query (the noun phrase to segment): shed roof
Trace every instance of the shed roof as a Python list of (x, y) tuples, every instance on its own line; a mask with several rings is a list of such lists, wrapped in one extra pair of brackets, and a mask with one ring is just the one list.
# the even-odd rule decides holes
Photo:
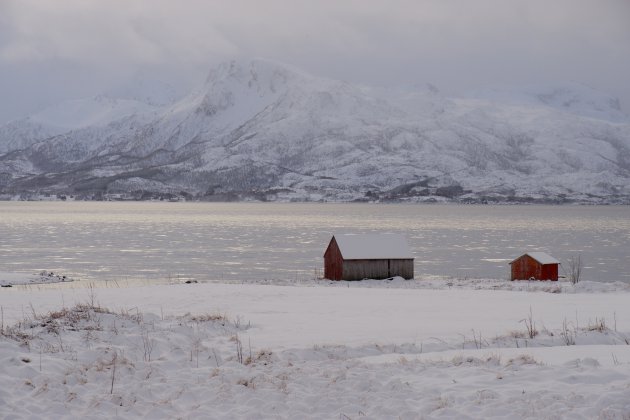
[(338, 246), (344, 259), (414, 259), (405, 236), (398, 234), (342, 234), (333, 236), (336, 240)]
[(550, 264), (560, 264), (560, 261), (559, 261), (545, 252), (528, 252), (510, 262), (510, 264), (525, 255), (529, 256), (543, 265)]

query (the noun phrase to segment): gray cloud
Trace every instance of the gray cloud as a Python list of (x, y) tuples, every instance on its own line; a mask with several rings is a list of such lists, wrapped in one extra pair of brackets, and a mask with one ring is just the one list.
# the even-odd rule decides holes
[(128, 79), (140, 71), (184, 84), (201, 78), (212, 65), (232, 57), (265, 57), (294, 64), (315, 74), (369, 84), (396, 85), (431, 82), (452, 93), (490, 84), (531, 84), (570, 80), (587, 84), (621, 98), (626, 110), (630, 109), (630, 2), (626, 0), (400, 0), (350, 0), (346, 1), (266, 0), (203, 1), (133, 0), (84, 1), (4, 0), (0, 3), (0, 91), (5, 92), (0, 99), (0, 122), (30, 112), (45, 104), (69, 97), (92, 95)]

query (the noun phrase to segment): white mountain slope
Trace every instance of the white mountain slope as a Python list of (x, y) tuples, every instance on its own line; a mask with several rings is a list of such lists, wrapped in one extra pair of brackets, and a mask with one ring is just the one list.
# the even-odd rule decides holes
[[(105, 119), (106, 123), (78, 126), (49, 137), (41, 136), (27, 147), (16, 147), (16, 128), (26, 129), (27, 125), (0, 128), (0, 193), (8, 195), (35, 191), (83, 195), (99, 199), (105, 193), (130, 193), (136, 197), (176, 194), (201, 199), (398, 200), (518, 201), (539, 201), (630, 202), (630, 124), (612, 101), (591, 90), (562, 86), (562, 95), (501, 94), (479, 95), (469, 99), (448, 99), (432, 86), (406, 91), (383, 91), (315, 77), (285, 65), (259, 60), (246, 63), (229, 62), (212, 71), (204, 85), (174, 104)], [(562, 102), (561, 97), (572, 97), (572, 102)]]
[(470, 96), (474, 98), (486, 100), (497, 103), (534, 105), (535, 106), (545, 106), (573, 114), (614, 122), (629, 123), (630, 119), (622, 112), (619, 100), (606, 95), (592, 88), (581, 84), (570, 82), (566, 82), (550, 86), (533, 86), (494, 88), (473, 91)]
[(44, 109), (24, 119), (11, 122), (0, 128), (0, 153), (5, 153), (13, 150), (26, 148), (37, 142), (65, 133), (75, 130), (93, 127), (103, 127), (113, 122), (129, 116), (145, 116), (155, 112), (156, 107), (140, 101), (131, 99), (122, 99), (103, 96), (98, 96), (93, 98), (69, 100)]

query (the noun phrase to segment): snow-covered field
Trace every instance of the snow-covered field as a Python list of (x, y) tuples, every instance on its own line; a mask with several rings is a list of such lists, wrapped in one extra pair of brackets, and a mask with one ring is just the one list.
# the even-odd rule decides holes
[(336, 418), (577, 418), (630, 419), (630, 293), (623, 284), (584, 284), (489, 281), (393, 281), (385, 282), (270, 284), (235, 284), (209, 283), (116, 287), (111, 283), (24, 286), (1, 289), (2, 333), (0, 340), (0, 418)]

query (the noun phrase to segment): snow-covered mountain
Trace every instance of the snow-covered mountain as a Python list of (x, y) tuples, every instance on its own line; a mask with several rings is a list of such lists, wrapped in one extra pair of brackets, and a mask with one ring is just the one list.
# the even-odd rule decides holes
[(537, 106), (543, 106), (578, 115), (614, 122), (628, 122), (628, 116), (622, 112), (619, 100), (611, 97), (590, 87), (581, 84), (570, 82), (565, 82), (549, 86), (533, 86), (490, 88), (474, 91), (471, 96), (478, 99), (483, 99), (498, 103), (517, 105), (519, 104)]
[(183, 196), (211, 200), (247, 199), (280, 200), (455, 200), (459, 201), (630, 202), (630, 120), (620, 110), (617, 101), (577, 84), (547, 89), (484, 91), (467, 98), (447, 98), (432, 86), (386, 91), (316, 77), (286, 65), (263, 60), (226, 63), (211, 71), (204, 85), (179, 100), (160, 105), (133, 99), (100, 98), (62, 103), (55, 109), (0, 127), (0, 193), (7, 197), (19, 194), (42, 192), (98, 198), (116, 194), (139, 198)]
[(53, 106), (44, 109), (24, 119), (11, 122), (0, 127), (0, 153), (4, 153), (18, 149), (24, 149), (40, 141), (71, 131), (95, 127), (102, 127), (129, 116), (141, 117), (150, 115), (156, 111), (156, 107), (147, 103), (132, 99), (115, 98), (104, 96), (96, 96), (98, 97), (65, 101)]

